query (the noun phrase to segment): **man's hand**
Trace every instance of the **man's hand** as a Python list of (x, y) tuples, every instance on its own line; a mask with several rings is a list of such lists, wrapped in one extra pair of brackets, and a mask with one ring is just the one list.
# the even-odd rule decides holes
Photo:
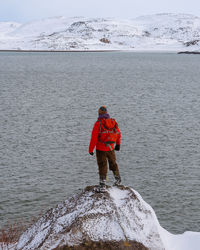
[(88, 153), (93, 156), (95, 154), (92, 152)]
[(120, 145), (116, 145), (115, 148), (116, 151), (119, 151), (120, 149)]

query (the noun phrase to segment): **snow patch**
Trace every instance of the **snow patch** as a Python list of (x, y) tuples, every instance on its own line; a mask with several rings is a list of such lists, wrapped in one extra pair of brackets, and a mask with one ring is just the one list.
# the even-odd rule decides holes
[(182, 234), (176, 235), (170, 233), (163, 228), (161, 226), (160, 229), (159, 229), (162, 240), (164, 242), (165, 248), (167, 250), (199, 250), (200, 248), (200, 232), (191, 232), (189, 231)]

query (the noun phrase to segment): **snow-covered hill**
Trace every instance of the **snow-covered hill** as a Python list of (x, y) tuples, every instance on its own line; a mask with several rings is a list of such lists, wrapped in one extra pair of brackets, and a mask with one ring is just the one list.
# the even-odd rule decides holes
[(189, 14), (154, 14), (156, 15), (144, 16), (129, 20), (94, 18), (74, 17), (76, 18), (56, 17), (22, 24), (10, 23), (0, 23), (0, 50), (11, 49), (18, 50), (168, 50), (172, 51), (189, 50), (200, 50), (200, 18)]
[(21, 24), (12, 22), (0, 22), (0, 37), (6, 34), (7, 33), (9, 33), (15, 30), (16, 29), (20, 26), (21, 26)]
[(60, 204), (55, 208), (50, 210), (44, 215), (20, 237), (19, 241), (15, 246), (17, 250), (40, 249), (114, 249), (169, 250), (198, 250), (200, 245), (200, 233), (188, 232), (182, 235), (172, 235), (160, 226), (154, 211), (142, 198), (137, 192), (130, 188), (122, 186), (116, 187), (107, 187), (106, 193), (96, 193), (94, 187), (88, 187), (83, 191)]

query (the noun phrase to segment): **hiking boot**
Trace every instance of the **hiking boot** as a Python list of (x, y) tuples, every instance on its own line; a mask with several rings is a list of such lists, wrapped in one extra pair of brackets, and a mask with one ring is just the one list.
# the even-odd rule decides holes
[(121, 177), (119, 176), (115, 176), (115, 181), (114, 186), (119, 186), (121, 182)]
[(106, 190), (106, 179), (101, 177), (100, 180), (99, 187), (98, 188), (99, 192), (105, 192)]
[(100, 178), (99, 185), (101, 186), (105, 186), (106, 184), (106, 176), (104, 177), (105, 176), (101, 177)]
[(101, 184), (98, 188), (98, 192), (101, 193), (105, 193), (106, 191), (106, 186), (105, 185), (101, 186)]
[(105, 193), (106, 191), (106, 185), (104, 184), (100, 184), (99, 186), (95, 187), (94, 191), (98, 193)]

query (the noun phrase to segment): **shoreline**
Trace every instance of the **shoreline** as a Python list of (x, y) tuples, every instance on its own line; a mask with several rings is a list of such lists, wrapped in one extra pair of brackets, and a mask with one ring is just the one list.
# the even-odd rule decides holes
[(0, 50), (0, 52), (53, 52), (57, 53), (62, 52), (120, 52), (123, 50)]
[(185, 51), (159, 50), (114, 50), (116, 49), (110, 50), (12, 50), (6, 49), (8, 50), (1, 50), (0, 48), (0, 53), (13, 53), (11, 52), (18, 53), (56, 53), (94, 53), (103, 53), (107, 52), (111, 53), (116, 52), (121, 52), (128, 53), (126, 52), (137, 53), (165, 53), (182, 54), (200, 54), (200, 52), (198, 51)]
[(97, 53), (104, 52), (124, 52), (141, 53), (176, 53), (174, 54), (179, 53), (179, 51), (171, 50), (140, 50), (142, 49), (134, 50), (120, 50), (115, 49), (105, 50), (10, 50), (8, 49), (4, 50), (0, 49), (0, 52), (30, 52), (28, 53), (37, 52), (42, 52), (46, 53), (50, 52), (57, 53), (63, 52), (66, 53), (76, 52), (76, 53), (80, 52), (84, 52), (88, 53), (90, 52), (94, 53), (99, 52)]

